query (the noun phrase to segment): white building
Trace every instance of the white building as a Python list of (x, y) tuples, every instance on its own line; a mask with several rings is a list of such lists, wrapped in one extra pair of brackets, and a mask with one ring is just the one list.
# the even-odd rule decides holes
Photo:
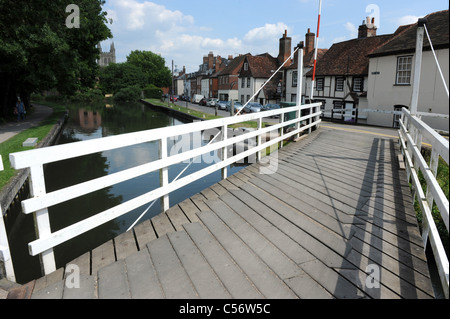
[[(368, 87), (368, 106), (373, 109), (389, 111), (399, 110), (403, 107), (409, 108), (412, 96), (417, 30), (417, 23), (409, 25), (402, 26), (395, 32), (392, 39), (369, 55), (370, 59)], [(421, 75), (419, 92), (418, 111), (439, 114), (449, 114), (449, 100), (428, 40), (425, 33), (424, 39)], [(427, 21), (426, 25), (447, 86), (449, 85), (449, 10), (444, 10), (426, 16)], [(384, 113), (367, 113), (367, 124), (398, 127), (398, 116)], [(424, 116), (422, 119), (435, 129), (449, 131), (448, 119)]]

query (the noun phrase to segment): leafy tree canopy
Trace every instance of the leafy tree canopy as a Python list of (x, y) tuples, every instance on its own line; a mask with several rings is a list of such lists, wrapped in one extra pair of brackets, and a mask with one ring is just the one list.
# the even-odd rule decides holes
[(135, 50), (130, 53), (127, 57), (127, 62), (128, 62), (140, 68), (146, 75), (148, 80), (148, 84), (152, 84), (158, 87), (167, 87), (171, 85), (171, 73), (169, 69), (165, 64), (165, 59), (158, 55), (150, 51), (143, 51)]
[(98, 72), (97, 60), (99, 52), (96, 46), (99, 42), (111, 37), (111, 33), (107, 26), (106, 13), (102, 11), (103, 0), (77, 0), (76, 4), (79, 9), (79, 28), (67, 28), (66, 21), (72, 12), (66, 12), (67, 6), (74, 0), (20, 0), (16, 1), (0, 0), (0, 105), (1, 115), (5, 116), (12, 109), (16, 96), (20, 95), (26, 101), (31, 93), (56, 88), (60, 93), (70, 95), (84, 88), (93, 86)]
[(138, 67), (133, 64), (127, 62), (125, 63), (111, 64), (106, 67), (101, 68), (100, 75), (100, 86), (104, 94), (116, 94), (120, 90), (127, 87), (132, 87), (136, 86), (142, 89), (147, 85), (147, 75)]

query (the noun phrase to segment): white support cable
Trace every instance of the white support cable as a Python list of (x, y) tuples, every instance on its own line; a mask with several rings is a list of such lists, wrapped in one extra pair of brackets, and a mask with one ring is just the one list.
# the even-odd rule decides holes
[(319, 3), (318, 21), (317, 26), (317, 32), (315, 41), (315, 45), (314, 62), (312, 79), (310, 91), (310, 104), (312, 104), (312, 102), (314, 95), (314, 86), (315, 82), (316, 70), (318, 51), (318, 44), (320, 28), (320, 24), (322, 7), (322, 0), (320, 0)]
[(293, 56), (298, 50), (299, 48), (297, 47), (292, 53), (284, 62), (274, 73), (258, 90), (244, 105), (234, 116), (239, 115), (240, 112), (247, 106), (249, 102), (253, 100), (260, 92), (272, 79), (284, 66)]
[(449, 91), (443, 75), (441, 68), (434, 50), (433, 46), (429, 33), (427, 29), (426, 24), (424, 24), (425, 31), (430, 44), (435, 61), (441, 77), (442, 81), (448, 97), (449, 97)]
[[(237, 113), (232, 116), (237, 116), (247, 105), (250, 101), (254, 99), (254, 97), (258, 95), (259, 93), (272, 79), (284, 66), (299, 49), (298, 46), (292, 53), (284, 62), (274, 73), (261, 87), (247, 102)], [(156, 201), (156, 198), (149, 206), (138, 218), (126, 231), (130, 231), (140, 220), (148, 211), (153, 205)], [(191, 159), (187, 166), (179, 173), (171, 183), (176, 181), (191, 165), (193, 163), (193, 159)], [(209, 142), (207, 145), (209, 145), (222, 133), (220, 130)]]

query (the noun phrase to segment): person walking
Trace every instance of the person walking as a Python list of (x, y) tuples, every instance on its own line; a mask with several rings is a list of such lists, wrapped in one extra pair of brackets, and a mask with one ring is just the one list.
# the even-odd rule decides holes
[(18, 122), (22, 120), (22, 121), (25, 120), (25, 113), (26, 115), (25, 107), (23, 103), (20, 98), (19, 96), (16, 103), (17, 115), (17, 120)]

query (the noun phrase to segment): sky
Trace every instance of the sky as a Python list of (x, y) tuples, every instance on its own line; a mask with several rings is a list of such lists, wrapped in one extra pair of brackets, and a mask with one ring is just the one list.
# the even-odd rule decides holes
[[(108, 24), (114, 38), (101, 42), (103, 51), (109, 51), (110, 45), (114, 41), (117, 63), (125, 62), (128, 55), (134, 50), (151, 51), (161, 55), (170, 69), (173, 61), (175, 68), (182, 69), (184, 65), (188, 73), (197, 71), (205, 56), (210, 52), (225, 57), (249, 53), (253, 55), (268, 53), (276, 58), (279, 48), (279, 40), (286, 30), (292, 41), (292, 47), (305, 39), (305, 34), (309, 28), (316, 34), (320, 0), (229, 0), (223, 1), (197, 0), (106, 0), (103, 10), (107, 12), (107, 18), (113, 22)], [(330, 48), (332, 44), (357, 37), (358, 27), (367, 16), (376, 17), (377, 35), (394, 33), (398, 26), (417, 22), (418, 18), (433, 12), (448, 9), (449, 5), (447, 0), (322, 0), (322, 5), (319, 38), (319, 48)]]

